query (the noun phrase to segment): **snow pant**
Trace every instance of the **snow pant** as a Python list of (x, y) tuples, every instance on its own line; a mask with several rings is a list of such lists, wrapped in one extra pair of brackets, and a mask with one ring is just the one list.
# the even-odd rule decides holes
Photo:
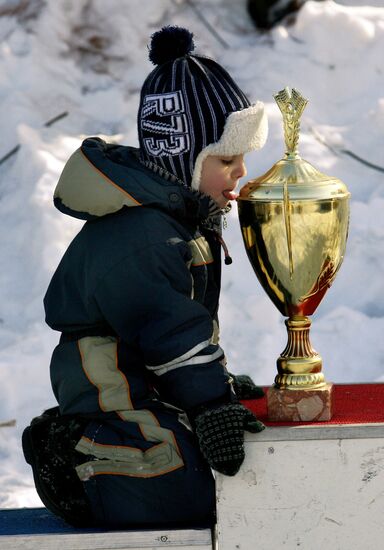
[[(200, 453), (194, 435), (184, 427), (177, 430), (177, 444), (181, 454), (183, 465), (163, 474), (137, 477), (133, 475), (110, 473), (98, 473), (80, 481), (76, 469), (88, 459), (95, 459), (74, 449), (90, 423), (88, 418), (69, 417), (59, 416), (56, 407), (32, 421), (31, 425), (24, 430), (23, 439), (23, 447), (25, 458), (32, 467), (36, 488), (39, 495), (46, 507), (69, 523), (76, 526), (103, 526), (111, 528), (131, 528), (208, 526), (215, 522), (215, 487), (212, 472)], [(97, 465), (103, 464), (99, 459)]]

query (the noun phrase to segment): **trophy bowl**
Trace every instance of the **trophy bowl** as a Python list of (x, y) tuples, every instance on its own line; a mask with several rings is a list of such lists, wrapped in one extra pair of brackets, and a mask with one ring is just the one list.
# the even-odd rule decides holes
[(274, 387), (295, 390), (322, 388), (326, 383), (322, 369), (322, 358), (312, 347), (309, 338), (310, 321), (308, 317), (313, 314), (333, 281), (343, 260), (347, 240), (349, 220), (349, 193), (344, 183), (337, 178), (328, 176), (320, 172), (308, 162), (300, 158), (297, 149), (300, 117), (308, 101), (297, 90), (286, 88), (274, 96), (283, 116), (286, 151), (285, 156), (263, 175), (248, 182), (241, 190), (237, 200), (240, 224), (247, 255), (261, 285), (281, 314), (287, 317), (288, 344), (277, 360), (277, 374)]

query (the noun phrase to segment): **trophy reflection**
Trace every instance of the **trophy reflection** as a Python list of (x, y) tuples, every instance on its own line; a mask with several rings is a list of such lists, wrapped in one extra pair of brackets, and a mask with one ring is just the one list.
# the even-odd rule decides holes
[[(239, 218), (247, 255), (262, 286), (277, 308), (287, 319), (288, 344), (277, 360), (277, 373), (274, 386), (267, 395), (270, 420), (329, 420), (331, 416), (331, 393), (332, 385), (327, 383), (322, 372), (322, 358), (312, 347), (309, 336), (311, 322), (308, 316), (313, 314), (333, 281), (342, 262), (345, 251), (349, 219), (349, 193), (345, 185), (339, 179), (322, 174), (308, 162), (300, 158), (297, 150), (301, 115), (308, 101), (297, 90), (286, 88), (274, 96), (283, 116), (286, 155), (263, 175), (250, 181), (242, 188), (238, 200)], [(304, 402), (303, 398), (311, 398), (312, 402)]]

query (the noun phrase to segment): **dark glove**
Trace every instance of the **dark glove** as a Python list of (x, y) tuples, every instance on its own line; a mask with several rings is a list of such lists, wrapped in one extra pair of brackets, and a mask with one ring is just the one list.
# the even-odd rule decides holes
[(229, 374), (233, 380), (233, 388), (235, 392), (238, 399), (255, 399), (263, 397), (265, 395), (263, 389), (260, 387), (256, 386), (250, 376), (246, 375), (235, 375), (229, 372)]
[(253, 413), (240, 404), (226, 404), (216, 408), (206, 410), (197, 415), (194, 421), (195, 429), (201, 451), (207, 461), (212, 468), (226, 475), (232, 476), (236, 474), (240, 468), (245, 456), (244, 449), (244, 429), (253, 433), (261, 431), (265, 428), (264, 424), (257, 420)]

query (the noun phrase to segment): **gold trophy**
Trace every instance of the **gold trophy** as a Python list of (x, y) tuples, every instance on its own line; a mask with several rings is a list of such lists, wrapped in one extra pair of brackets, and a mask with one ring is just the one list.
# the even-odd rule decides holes
[(325, 175), (299, 156), (297, 147), (299, 138), (300, 118), (308, 101), (296, 90), (287, 87), (274, 95), (283, 117), (286, 152), (284, 158), (280, 160), (265, 174), (248, 182), (241, 190), (238, 198), (239, 220), (248, 257), (263, 288), (281, 313), (288, 318), (285, 322), (288, 334), (288, 344), (277, 360), (277, 377), (267, 396), (269, 419), (277, 421), (312, 421), (329, 420), (332, 415), (332, 384), (327, 383), (322, 372), (322, 358), (312, 347), (309, 339), (310, 321), (308, 316), (313, 314), (328, 289), (331, 285), (342, 262), (345, 251), (349, 220), (349, 193), (344, 183), (336, 178)]

